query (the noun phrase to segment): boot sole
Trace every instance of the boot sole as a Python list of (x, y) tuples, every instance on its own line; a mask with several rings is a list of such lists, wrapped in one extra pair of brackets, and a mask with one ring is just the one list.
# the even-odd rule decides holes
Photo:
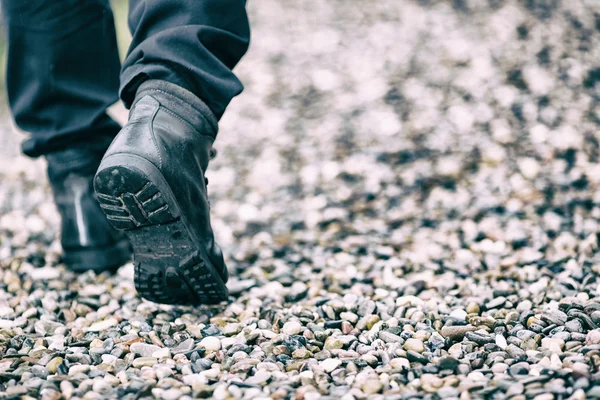
[(126, 154), (116, 154), (103, 160), (94, 179), (94, 187), (101, 207), (112, 226), (125, 232), (131, 241), (134, 253), (135, 285), (139, 295), (144, 298), (157, 303), (183, 305), (216, 304), (228, 298), (228, 292), (225, 283), (211, 262), (206, 250), (199, 245), (200, 241), (195, 239), (190, 226), (182, 214), (172, 190), (161, 172), (149, 161), (139, 156)]

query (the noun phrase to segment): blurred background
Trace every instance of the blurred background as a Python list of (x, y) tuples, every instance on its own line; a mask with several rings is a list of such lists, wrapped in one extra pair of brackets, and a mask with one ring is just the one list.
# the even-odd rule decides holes
[[(598, 129), (600, 121), (600, 6), (596, 0), (383, 0), (379, 1), (315, 0), (250, 0), (248, 6), (253, 32), (251, 49), (236, 70), (247, 90), (232, 102), (222, 121), (216, 147), (221, 153), (208, 170), (216, 233), (229, 255), (232, 268), (240, 268), (252, 279), (264, 279), (261, 262), (272, 265), (272, 254), (293, 252), (334, 253), (344, 240), (355, 235), (363, 248), (389, 247), (406, 262), (418, 260), (421, 266), (443, 257), (457, 264), (456, 232), (459, 228), (504, 243), (523, 243), (530, 249), (527, 258), (564, 251), (552, 245), (559, 229), (568, 229), (578, 238), (597, 231), (598, 208), (576, 206), (596, 203), (595, 189), (600, 182)], [(19, 255), (25, 246), (56, 246), (57, 216), (50, 199), (42, 160), (33, 161), (20, 156), (18, 145), (24, 136), (16, 132), (3, 101), (0, 120), (0, 230), (13, 238), (2, 243), (3, 257)], [(126, 1), (113, 1), (122, 52), (127, 49)], [(490, 267), (498, 264), (505, 255), (493, 251), (476, 255)]]

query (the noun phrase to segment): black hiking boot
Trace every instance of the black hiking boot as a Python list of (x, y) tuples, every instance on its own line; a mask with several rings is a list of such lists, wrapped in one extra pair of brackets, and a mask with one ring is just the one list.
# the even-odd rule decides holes
[(134, 249), (135, 285), (140, 296), (158, 303), (187, 305), (214, 304), (227, 299), (228, 293), (225, 283), (228, 276), (221, 251), (215, 242), (210, 222), (205, 174), (217, 130), (217, 120), (207, 106), (190, 92), (167, 82), (152, 80), (141, 84), (131, 109), (129, 120), (108, 149), (95, 176), (94, 186), (103, 211), (114, 227), (125, 232), (129, 237)]
[(97, 151), (79, 147), (51, 153), (45, 156), (48, 163), (48, 174), (56, 205), (62, 218), (61, 235), (61, 242), (64, 253), (63, 261), (69, 269), (79, 272), (93, 270), (99, 273), (107, 270), (112, 271), (131, 260), (131, 248), (126, 236), (114, 229), (107, 221), (96, 199), (93, 189), (93, 177), (102, 157), (103, 150)]

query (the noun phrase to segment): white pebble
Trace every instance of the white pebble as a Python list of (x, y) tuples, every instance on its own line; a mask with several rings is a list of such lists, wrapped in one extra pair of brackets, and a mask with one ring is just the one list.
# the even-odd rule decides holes
[(297, 335), (301, 332), (302, 328), (302, 325), (297, 321), (288, 321), (283, 325), (282, 332), (287, 335)]
[(211, 336), (205, 338), (200, 341), (200, 346), (206, 349), (206, 351), (216, 351), (220, 350), (221, 346), (221, 342), (218, 338)]

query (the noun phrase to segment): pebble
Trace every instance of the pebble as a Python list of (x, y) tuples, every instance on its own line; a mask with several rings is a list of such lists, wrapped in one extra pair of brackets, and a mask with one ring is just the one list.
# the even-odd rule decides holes
[(134, 368), (150, 367), (151, 366), (155, 365), (158, 361), (156, 358), (152, 357), (141, 357), (135, 359), (132, 364)]
[(586, 336), (586, 342), (585, 340), (586, 345), (596, 345), (600, 344), (600, 329), (596, 329), (588, 332)]
[(91, 369), (90, 365), (74, 365), (70, 367), (68, 372), (69, 376), (73, 376), (79, 374), (83, 374), (87, 373)]
[(435, 375), (431, 374), (423, 374), (420, 379), (421, 379), (421, 386), (424, 391), (428, 393), (435, 393), (441, 388), (443, 384), (443, 380)]
[(379, 333), (379, 338), (385, 342), (388, 343), (401, 343), (403, 340), (400, 336), (387, 331), (383, 331)]
[(154, 353), (162, 349), (161, 348), (161, 347), (154, 345), (147, 344), (145, 343), (138, 342), (131, 344), (130, 349), (131, 352), (142, 357), (149, 357), (153, 356)]
[(62, 357), (55, 357), (46, 364), (46, 368), (49, 374), (56, 374), (59, 365), (63, 363), (63, 361), (64, 361)]
[(194, 339), (190, 338), (183, 341), (173, 348), (171, 349), (171, 353), (175, 354), (186, 353), (190, 351), (194, 348)]
[(200, 341), (199, 345), (207, 351), (216, 351), (220, 350), (221, 346), (221, 342), (218, 338), (210, 336), (205, 338), (204, 338)]
[(297, 335), (301, 332), (302, 328), (302, 325), (297, 321), (288, 321), (283, 325), (282, 332), (287, 335)]
[(449, 315), (450, 317), (454, 319), (463, 321), (466, 320), (467, 315), (467, 311), (460, 309), (455, 309), (457, 310), (453, 310)]
[(162, 348), (158, 350), (157, 350), (150, 354), (150, 356), (158, 359), (165, 358), (171, 358), (171, 350), (167, 348)]
[(326, 350), (330, 350), (341, 349), (345, 346), (344, 345), (343, 341), (338, 338), (334, 337), (328, 337), (325, 342), (323, 348)]
[(342, 361), (337, 359), (328, 359), (321, 362), (321, 365), (325, 371), (329, 373), (333, 371), (339, 367), (342, 363)]
[(439, 362), (439, 365), (440, 369), (445, 370), (454, 370), (459, 365), (459, 361), (455, 358), (448, 356), (446, 357), (442, 357)]
[(97, 322), (89, 326), (88, 329), (89, 332), (101, 332), (113, 327), (117, 325), (118, 324), (118, 320), (114, 318), (108, 318), (102, 321), (98, 322)]
[(410, 367), (410, 363), (408, 359), (404, 358), (394, 358), (390, 360), (389, 365), (394, 369), (402, 370), (403, 369), (409, 369)]
[(550, 338), (546, 337), (548, 338), (543, 338), (541, 343), (543, 347), (554, 353), (562, 353), (562, 350), (564, 346), (564, 340), (556, 338)]
[(382, 390), (383, 386), (382, 382), (378, 379), (369, 379), (363, 384), (361, 388), (363, 392), (367, 395), (373, 395), (378, 393)]
[(467, 332), (471, 332), (476, 330), (479, 328), (469, 325), (464, 326), (444, 326), (441, 330), (441, 334), (445, 337), (449, 338), (456, 341), (460, 341), (464, 337)]
[(410, 338), (405, 341), (404, 345), (404, 349), (408, 351), (409, 350), (415, 351), (416, 352), (421, 353), (425, 350), (424, 345), (422, 341), (417, 339)]
[(496, 345), (502, 349), (505, 350), (508, 345), (506, 338), (502, 335), (496, 335), (495, 340)]

